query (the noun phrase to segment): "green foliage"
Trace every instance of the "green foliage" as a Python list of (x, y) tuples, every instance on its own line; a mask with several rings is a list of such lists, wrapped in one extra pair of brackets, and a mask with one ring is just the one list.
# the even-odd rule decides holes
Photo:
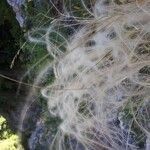
[[(32, 82), (33, 84), (34, 79), (35, 79), (39, 72), (42, 68), (42, 67), (51, 62), (53, 58), (48, 54), (44, 45), (40, 45), (27, 42), (26, 43), (22, 49), (23, 53), (23, 57), (19, 57), (23, 60), (20, 61), (25, 62), (22, 65), (22, 67), (29, 70), (30, 71), (28, 75), (25, 77), (25, 81), (31, 84)], [(53, 82), (54, 78), (55, 77), (51, 74), (47, 73), (47, 75), (46, 76), (42, 78), (42, 83), (46, 83), (46, 79), (48, 84), (49, 83)]]
[[(26, 68), (30, 68), (31, 67), (35, 64), (39, 62), (38, 61), (48, 54), (44, 45), (39, 45), (27, 42), (23, 48), (22, 48), (24, 55), (23, 61), (26, 67)], [(49, 61), (53, 58), (49, 56), (50, 57), (48, 57), (41, 62), (37, 65), (37, 68), (39, 68), (42, 64), (43, 63), (45, 62), (46, 64), (46, 61)]]
[(61, 122), (61, 119), (59, 117), (55, 117), (50, 114), (48, 109), (47, 102), (45, 99), (43, 99), (42, 95), (38, 100), (38, 102), (42, 108), (42, 117), (44, 121), (46, 126), (51, 133), (51, 134), (55, 135), (59, 126)]
[(19, 40), (21, 31), (20, 28), (19, 24), (16, 19), (13, 12), (12, 8), (7, 4), (6, 0), (1, 0), (0, 3), (0, 7), (1, 5), (0, 10), (0, 25), (4, 24), (6, 20), (8, 24), (9, 22), (8, 26), (11, 26), (8, 28), (11, 28), (10, 32), (13, 37), (14, 38), (18, 40)]
[(50, 16), (53, 14), (51, 13), (50, 12), (51, 7), (48, 1), (49, 0), (44, 0), (42, 1), (41, 2), (41, 3), (36, 2), (32, 1), (26, 1), (26, 10), (25, 8), (27, 18), (26, 21), (26, 30), (30, 30), (32, 28), (48, 25), (49, 25), (49, 24), (51, 20), (49, 16)]
[(13, 11), (9, 5), (8, 5), (6, 0), (1, 0), (0, 3), (0, 40), (0, 52), (2, 58), (4, 58), (0, 60), (1, 65), (0, 67), (9, 67), (12, 60), (14, 56), (20, 47), (20, 37), (21, 39), (23, 35), (21, 30), (20, 29), (19, 25), (14, 15)]
[(65, 6), (67, 9), (68, 10), (71, 12), (73, 16), (78, 17), (81, 19), (88, 18), (90, 17), (90, 15), (88, 11), (86, 10), (88, 9), (90, 11), (92, 3), (95, 4), (90, 0), (83, 0), (83, 4), (81, 0), (72, 1), (68, 0), (65, 0)]
[(10, 128), (9, 130), (8, 126), (6, 122), (6, 119), (1, 116), (0, 117), (0, 140), (3, 140), (11, 137), (12, 134)]
[(23, 150), (22, 146), (19, 144), (19, 137), (15, 135), (12, 135), (10, 138), (0, 141), (0, 144), (1, 150)]
[(91, 117), (90, 110), (88, 107), (89, 107), (89, 105), (87, 101), (82, 101), (79, 105), (78, 112), (84, 116), (85, 117), (90, 118)]
[(1, 116), (0, 117), (0, 149), (3, 150), (23, 150), (23, 149), (20, 143), (19, 136), (15, 135), (10, 129), (8, 126), (8, 125), (5, 118)]
[(138, 114), (139, 107), (140, 108), (142, 107), (142, 103), (143, 103), (142, 99), (138, 99), (138, 100), (137, 102), (136, 97), (135, 97), (129, 101), (124, 108), (122, 112), (122, 119), (121, 119), (125, 125), (129, 125), (130, 126), (131, 124), (130, 131), (131, 129), (131, 133), (133, 133), (134, 140), (136, 141), (137, 146), (141, 147), (139, 148), (144, 148), (145, 145), (143, 144), (145, 144), (146, 136), (142, 129), (139, 126), (135, 120), (134, 116), (135, 118), (136, 116), (136, 120), (139, 120), (140, 118), (140, 116)]

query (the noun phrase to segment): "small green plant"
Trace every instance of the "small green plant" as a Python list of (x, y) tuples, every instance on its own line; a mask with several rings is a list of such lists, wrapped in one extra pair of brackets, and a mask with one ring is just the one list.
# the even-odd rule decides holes
[(0, 149), (3, 150), (23, 150), (23, 149), (20, 143), (19, 136), (13, 133), (10, 129), (7, 123), (5, 118), (1, 116), (0, 117)]

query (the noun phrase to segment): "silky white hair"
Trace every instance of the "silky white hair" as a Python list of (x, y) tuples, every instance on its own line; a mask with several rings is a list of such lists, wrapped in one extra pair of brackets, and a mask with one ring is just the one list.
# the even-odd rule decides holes
[[(82, 20), (82, 19), (74, 17), (78, 22), (81, 22), (82, 26), (70, 37), (67, 40), (60, 32), (56, 30), (61, 23), (63, 16), (52, 21), (49, 28), (40, 29), (38, 30), (43, 30), (47, 33), (41, 38), (36, 38), (30, 35), (33, 31), (29, 33), (29, 40), (32, 42), (46, 44), (47, 51), (53, 56), (54, 60), (48, 66), (53, 68), (56, 79), (53, 84), (47, 86), (42, 89), (42, 94), (48, 101), (48, 108), (51, 115), (60, 117), (62, 121), (58, 129), (58, 131), (53, 141), (50, 146), (50, 149), (65, 150), (81, 150), (79, 149), (93, 150), (114, 149), (112, 150), (133, 149), (138, 149), (138, 146), (135, 141), (131, 142), (131, 134), (133, 133), (131, 129), (133, 122), (139, 127), (147, 139), (150, 139), (149, 126), (147, 121), (148, 111), (146, 107), (149, 105), (150, 95), (150, 0), (111, 0), (97, 0), (92, 7), (92, 11), (87, 7), (83, 0), (80, 0), (91, 17)], [(128, 104), (133, 118), (125, 125), (122, 115), (124, 109)], [(55, 33), (65, 41), (60, 44), (64, 46), (66, 51), (64, 53), (61, 49), (61, 46), (57, 46), (56, 43), (51, 40), (51, 33)], [(66, 147), (65, 140), (66, 136), (70, 139)], [(73, 138), (76, 142), (72, 142)], [(120, 122), (117, 124), (117, 119)]]

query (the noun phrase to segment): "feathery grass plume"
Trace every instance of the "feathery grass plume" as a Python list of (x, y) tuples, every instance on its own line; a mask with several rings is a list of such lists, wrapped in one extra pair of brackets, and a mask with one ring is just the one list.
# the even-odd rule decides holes
[[(144, 141), (143, 148), (148, 149), (148, 142), (150, 138), (150, 134), (149, 115), (150, 111), (148, 106), (150, 98), (150, 0), (103, 0), (91, 1), (90, 9), (84, 0), (80, 0), (82, 5), (88, 14), (89, 18), (84, 18), (73, 16), (71, 12), (65, 7), (66, 1), (64, 1), (64, 13), (58, 11), (59, 17), (51, 22), (50, 27), (46, 28), (44, 36), (34, 37), (30, 34), (29, 39), (33, 42), (46, 44), (47, 51), (55, 58), (49, 67), (53, 66), (55, 77), (54, 83), (42, 89), (42, 94), (48, 101), (48, 108), (51, 115), (59, 117), (62, 121), (58, 129), (56, 136), (50, 146), (50, 150), (77, 150), (81, 149), (90, 150), (119, 150), (124, 149), (128, 150), (141, 148), (139, 142)], [(80, 24), (79, 28), (75, 30), (74, 34), (70, 37), (65, 36), (61, 29), (68, 28), (74, 25), (66, 23), (67, 18), (76, 24)], [(53, 39), (54, 35), (58, 38)], [(72, 6), (70, 1), (70, 7)]]

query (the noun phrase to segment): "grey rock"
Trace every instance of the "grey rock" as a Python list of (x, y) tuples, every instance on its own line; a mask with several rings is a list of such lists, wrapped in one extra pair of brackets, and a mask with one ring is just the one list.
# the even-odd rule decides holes
[(37, 122), (35, 129), (32, 133), (28, 141), (28, 146), (30, 150), (34, 150), (41, 149), (48, 150), (49, 148), (49, 146), (53, 139), (51, 133), (47, 132), (47, 129), (42, 121), (43, 120), (41, 120)]
[(8, 4), (11, 6), (12, 6), (14, 13), (15, 11), (17, 21), (19, 22), (21, 28), (22, 26), (23, 28), (25, 21), (25, 15), (22, 9), (22, 7), (25, 3), (25, 0), (7, 0)]

